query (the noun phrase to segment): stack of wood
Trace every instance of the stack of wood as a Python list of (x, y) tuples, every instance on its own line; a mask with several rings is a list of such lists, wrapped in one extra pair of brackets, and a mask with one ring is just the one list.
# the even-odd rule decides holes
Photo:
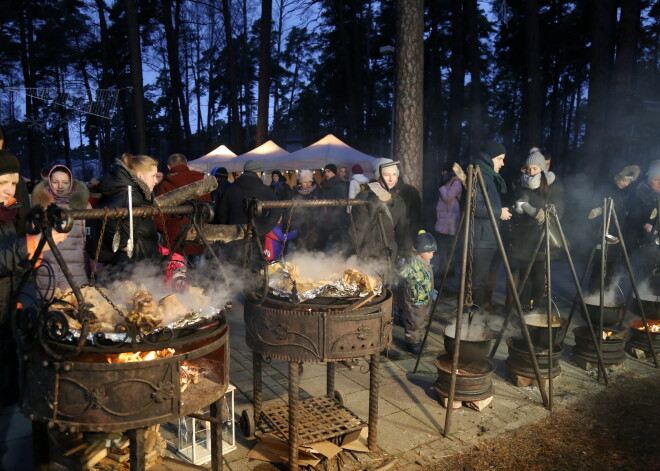
[[(86, 471), (91, 470), (107, 470), (126, 471), (130, 470), (130, 441), (126, 435), (119, 433), (109, 433), (107, 434), (76, 434), (70, 441), (67, 450), (62, 453), (62, 457), (68, 457), (67, 469)], [(155, 425), (145, 430), (145, 453), (146, 469), (150, 469), (161, 461), (166, 449), (166, 443), (159, 431), (160, 425)]]

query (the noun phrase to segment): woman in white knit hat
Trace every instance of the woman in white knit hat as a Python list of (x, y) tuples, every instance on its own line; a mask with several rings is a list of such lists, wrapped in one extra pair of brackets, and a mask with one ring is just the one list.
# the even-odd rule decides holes
[[(561, 186), (556, 183), (556, 177), (554, 173), (546, 170), (545, 158), (538, 148), (534, 147), (530, 151), (526, 160), (526, 172), (522, 175), (515, 205), (515, 215), (512, 221), (513, 226), (511, 236), (511, 257), (518, 261), (521, 275), (525, 273), (532, 259), (533, 251), (542, 232), (545, 214), (543, 210), (546, 205), (553, 204), (557, 211), (558, 216), (562, 217), (563, 207), (563, 200)], [(534, 308), (542, 308), (545, 299), (545, 243), (541, 247), (534, 261), (531, 271), (520, 298), (523, 309), (528, 311)], [(557, 253), (551, 249), (551, 257), (556, 257)]]

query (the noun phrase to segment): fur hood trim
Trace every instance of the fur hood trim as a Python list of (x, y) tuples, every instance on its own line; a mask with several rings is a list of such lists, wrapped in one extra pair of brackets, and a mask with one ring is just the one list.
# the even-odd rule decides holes
[[(89, 191), (85, 183), (79, 180), (74, 179), (72, 183), (73, 185), (73, 190), (69, 196), (68, 203), (71, 209), (86, 209), (90, 195)], [(32, 205), (34, 206), (39, 205), (45, 208), (49, 206), (53, 202), (46, 188), (46, 182), (42, 181), (36, 185), (32, 193)]]

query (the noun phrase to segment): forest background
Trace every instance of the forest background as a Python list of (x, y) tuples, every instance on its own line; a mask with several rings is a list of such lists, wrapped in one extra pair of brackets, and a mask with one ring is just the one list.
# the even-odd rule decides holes
[(641, 0), (382, 0), (0, 0), (0, 119), (10, 148), (22, 158), (26, 177), (38, 178), (40, 168), (58, 162), (75, 165), (78, 178), (98, 177), (121, 152), (148, 153), (163, 163), (171, 152), (181, 152), (194, 159), (223, 143), (239, 155), (270, 139), (285, 148), (305, 146), (330, 133), (369, 155), (401, 159), (407, 180), (424, 191), (425, 202), (436, 202), (439, 170), (445, 162), (468, 162), (485, 139), (498, 138), (508, 149), (509, 172), (515, 172), (531, 146), (539, 146), (553, 155), (553, 169), (563, 173), (586, 172), (595, 178), (606, 178), (614, 162), (631, 161), (643, 166), (660, 156), (660, 2)]

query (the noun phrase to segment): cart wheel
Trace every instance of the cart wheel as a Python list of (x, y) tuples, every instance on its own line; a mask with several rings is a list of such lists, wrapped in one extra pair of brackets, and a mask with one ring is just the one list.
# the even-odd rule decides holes
[(255, 423), (253, 415), (248, 409), (242, 411), (239, 424), (243, 435), (247, 438), (253, 437), (255, 432)]
[(334, 399), (342, 406), (346, 404), (346, 400), (345, 396), (343, 392), (339, 390), (335, 390), (334, 393)]

